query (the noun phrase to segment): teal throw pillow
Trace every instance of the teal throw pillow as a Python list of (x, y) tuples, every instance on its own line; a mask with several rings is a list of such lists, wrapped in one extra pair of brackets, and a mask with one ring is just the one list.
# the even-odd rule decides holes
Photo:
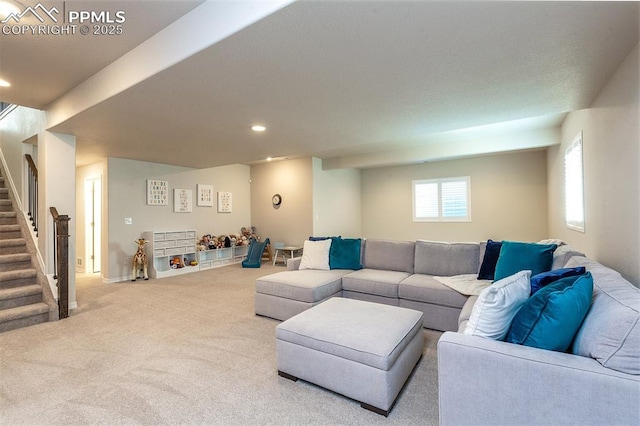
[(332, 238), (332, 241), (329, 256), (329, 261), (330, 269), (348, 269), (357, 270), (362, 269), (361, 258), (361, 239), (345, 239), (337, 237), (339, 238)]
[(583, 275), (563, 278), (541, 289), (531, 296), (514, 317), (506, 339), (507, 342), (543, 349), (564, 352), (569, 348), (587, 313), (591, 304), (593, 289), (593, 280), (591, 274), (588, 272)]
[(557, 247), (557, 244), (545, 244), (503, 241), (496, 267), (494, 276), (494, 280), (497, 281), (523, 270), (530, 270), (532, 276), (545, 272), (550, 270), (553, 262), (553, 254)]

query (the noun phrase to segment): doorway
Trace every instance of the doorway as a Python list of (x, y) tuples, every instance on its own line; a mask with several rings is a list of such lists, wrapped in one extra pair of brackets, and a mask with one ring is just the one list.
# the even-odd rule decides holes
[(98, 177), (89, 178), (85, 180), (85, 269), (85, 273), (96, 273), (101, 271), (101, 221), (102, 179), (99, 175)]

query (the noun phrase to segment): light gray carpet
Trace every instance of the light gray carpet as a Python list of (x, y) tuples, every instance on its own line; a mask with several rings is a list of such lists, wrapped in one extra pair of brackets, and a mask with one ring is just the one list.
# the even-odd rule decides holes
[(237, 265), (157, 280), (104, 284), (95, 276), (79, 276), (77, 283), (78, 309), (67, 319), (0, 334), (0, 425), (171, 424), (438, 424), (436, 343), (441, 333), (424, 329), (426, 341), (423, 356), (388, 418), (363, 410), (357, 402), (302, 381), (294, 382), (277, 376), (275, 357), (275, 331), (278, 321), (254, 315), (253, 296), (255, 278), (285, 268), (263, 264), (261, 269), (244, 269)]

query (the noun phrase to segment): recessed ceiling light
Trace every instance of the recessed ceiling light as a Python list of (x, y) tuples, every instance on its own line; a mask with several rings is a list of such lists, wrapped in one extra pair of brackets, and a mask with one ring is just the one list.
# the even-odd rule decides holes
[(10, 83), (2, 79), (0, 79), (0, 87), (10, 87), (11, 85)]
[(272, 157), (267, 157), (266, 160), (268, 161), (272, 161)]
[(256, 132), (262, 132), (266, 130), (266, 127), (261, 125), (255, 125), (251, 127), (252, 130)]

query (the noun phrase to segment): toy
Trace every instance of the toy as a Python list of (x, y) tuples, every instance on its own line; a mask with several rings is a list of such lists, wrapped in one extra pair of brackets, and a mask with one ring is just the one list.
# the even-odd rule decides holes
[(144, 248), (147, 241), (143, 238), (134, 241), (137, 245), (137, 250), (133, 257), (132, 262), (132, 277), (131, 281), (135, 282), (137, 280), (139, 273), (142, 268), (143, 271), (143, 276), (145, 280), (148, 280), (148, 270), (147, 259), (146, 254)]
[(170, 268), (173, 269), (178, 269), (183, 267), (184, 265), (179, 257), (175, 257), (170, 260)]

